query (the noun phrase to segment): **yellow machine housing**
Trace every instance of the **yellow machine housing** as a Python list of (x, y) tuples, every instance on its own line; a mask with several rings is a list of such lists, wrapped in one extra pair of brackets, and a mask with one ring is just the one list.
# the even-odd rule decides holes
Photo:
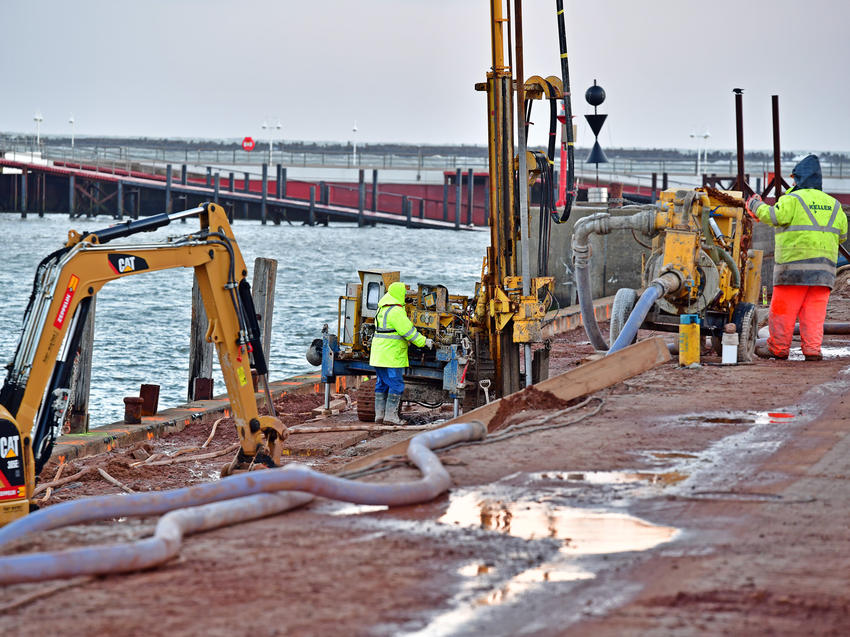
[(732, 322), (739, 326), (745, 358), (752, 355), (756, 334), (755, 303), (759, 294), (762, 251), (749, 249), (752, 235), (751, 222), (744, 213), (739, 193), (717, 191), (705, 187), (691, 190), (667, 190), (660, 194), (655, 222), (655, 235), (643, 267), (642, 280), (644, 288), (665, 273), (674, 272), (682, 283), (678, 290), (657, 300), (644, 325), (650, 328), (663, 329), (678, 328), (678, 317), (683, 314), (696, 314), (702, 317), (702, 331), (715, 337), (718, 349), (723, 325)]

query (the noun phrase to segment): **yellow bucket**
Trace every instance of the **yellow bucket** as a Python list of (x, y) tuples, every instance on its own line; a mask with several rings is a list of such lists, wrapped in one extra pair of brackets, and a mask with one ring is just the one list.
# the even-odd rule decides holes
[(688, 366), (700, 363), (700, 320), (699, 315), (693, 314), (685, 314), (680, 316), (679, 333), (679, 365), (684, 366)]

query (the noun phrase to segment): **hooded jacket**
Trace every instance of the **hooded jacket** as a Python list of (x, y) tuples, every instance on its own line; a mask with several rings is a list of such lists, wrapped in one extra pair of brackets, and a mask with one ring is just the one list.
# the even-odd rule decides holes
[(778, 199), (774, 206), (763, 204), (754, 211), (760, 220), (775, 228), (775, 259), (773, 285), (804, 285), (833, 287), (839, 244), (847, 239), (848, 222), (839, 202), (822, 191), (822, 174), (818, 158), (814, 155), (809, 155), (799, 162), (791, 172), (798, 183)]
[(377, 367), (405, 368), (409, 366), (408, 353), (408, 343), (412, 343), (418, 347), (424, 346), (426, 341), (425, 336), (418, 332), (408, 317), (404, 307), (406, 286), (400, 282), (394, 282), (389, 287), (387, 292), (379, 301), (377, 313), (375, 319), (375, 332), (372, 339), (370, 355), (370, 365)]

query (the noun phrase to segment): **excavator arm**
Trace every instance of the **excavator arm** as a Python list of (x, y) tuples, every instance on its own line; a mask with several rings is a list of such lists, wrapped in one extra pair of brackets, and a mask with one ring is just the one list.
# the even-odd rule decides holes
[[(259, 465), (277, 466), (288, 431), (275, 416), (268, 391), (267, 368), (260, 339), (260, 332), (247, 278), (247, 269), (223, 208), (211, 203), (190, 210), (132, 221), (91, 233), (70, 232), (68, 244), (45, 259), (38, 268), (19, 343), (0, 395), (0, 506), (0, 525), (27, 513), (36, 478), (48, 459), (65, 417), (72, 366), (92, 297), (108, 282), (125, 277), (179, 267), (194, 268), (208, 320), (207, 340), (215, 344), (242, 447), (229, 470)], [(200, 217), (200, 231), (163, 243), (105, 246), (111, 240), (155, 229), (188, 215)], [(251, 374), (252, 363), (264, 385), (270, 415), (259, 416)]]

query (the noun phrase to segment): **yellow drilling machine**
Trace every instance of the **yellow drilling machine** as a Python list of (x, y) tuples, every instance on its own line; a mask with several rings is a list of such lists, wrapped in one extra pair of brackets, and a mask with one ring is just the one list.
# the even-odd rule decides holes
[[(471, 408), (491, 398), (505, 396), (545, 377), (548, 366), (548, 347), (537, 347), (533, 353), (531, 345), (543, 343), (543, 320), (553, 300), (553, 278), (545, 274), (549, 221), (566, 221), (572, 197), (571, 181), (569, 201), (559, 214), (554, 207), (553, 169), (556, 136), (559, 127), (572, 164), (572, 126), (559, 126), (556, 108), (562, 99), (569, 122), (569, 94), (563, 90), (568, 81), (562, 2), (558, 0), (562, 77), (534, 75), (522, 81), (522, 3), (516, 0), (512, 14), (503, 0), (491, 0), (490, 25), (493, 63), (485, 81), (475, 85), (476, 90), (486, 92), (490, 183), (489, 200), (489, 226), (491, 241), (484, 258), (482, 276), (472, 297), (452, 295), (444, 285), (422, 285), (406, 290), (408, 314), (418, 330), (435, 341), (435, 351), (411, 351), (411, 365), (405, 373), (405, 400), (432, 406), (453, 401), (456, 415), (462, 403)], [(378, 300), (392, 281), (400, 280), (400, 271), (360, 271), (360, 282), (349, 283), (338, 307), (337, 330), (335, 334), (326, 326), (307, 351), (308, 362), (321, 367), (328, 407), (331, 385), (339, 376), (374, 374), (367, 361)], [(528, 116), (534, 101), (549, 101), (549, 145), (545, 152), (527, 150)], [(532, 277), (529, 234), (529, 188), (539, 180), (547, 194), (539, 209), (541, 236), (536, 275)], [(374, 419), (367, 388), (358, 403), (361, 420)], [(513, 36), (514, 51), (507, 51)]]

